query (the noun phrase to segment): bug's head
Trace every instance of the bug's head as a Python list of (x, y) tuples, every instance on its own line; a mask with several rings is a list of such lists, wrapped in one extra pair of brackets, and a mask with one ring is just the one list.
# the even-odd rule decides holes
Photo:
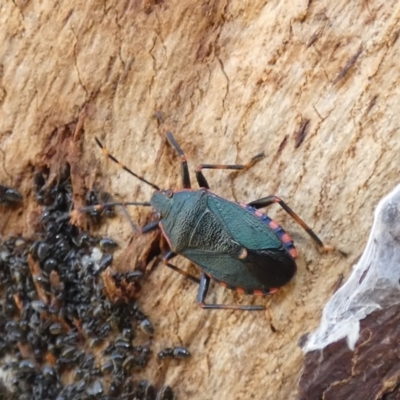
[(155, 210), (159, 213), (161, 218), (165, 218), (168, 214), (172, 206), (173, 202), (173, 196), (174, 194), (172, 190), (160, 190), (154, 192), (152, 198), (150, 199), (150, 203)]

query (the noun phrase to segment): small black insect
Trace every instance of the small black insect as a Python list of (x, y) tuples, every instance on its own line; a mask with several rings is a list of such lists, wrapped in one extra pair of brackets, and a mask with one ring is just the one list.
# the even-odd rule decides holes
[(15, 204), (20, 203), (23, 199), (23, 198), (20, 192), (15, 189), (6, 186), (0, 185), (0, 204)]
[(157, 355), (159, 359), (171, 358), (180, 359), (185, 359), (190, 357), (191, 355), (188, 349), (184, 347), (180, 346), (176, 347), (168, 348), (166, 348), (158, 353), (158, 355)]

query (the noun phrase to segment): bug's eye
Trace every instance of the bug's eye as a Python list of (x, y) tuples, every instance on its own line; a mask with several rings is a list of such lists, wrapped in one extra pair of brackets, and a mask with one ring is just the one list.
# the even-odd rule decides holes
[(173, 191), (171, 190), (167, 190), (166, 189), (165, 194), (168, 198), (172, 198), (173, 196)]

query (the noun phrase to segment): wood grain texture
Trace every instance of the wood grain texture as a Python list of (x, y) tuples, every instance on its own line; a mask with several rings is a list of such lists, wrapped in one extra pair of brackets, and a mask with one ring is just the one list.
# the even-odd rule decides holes
[[(152, 191), (103, 158), (93, 139), (97, 135), (117, 158), (164, 189), (180, 187), (179, 159), (166, 143), (164, 128), (159, 126), (154, 114), (159, 110), (188, 158), (191, 173), (199, 163), (242, 163), (263, 150), (267, 157), (243, 174), (206, 171), (212, 190), (229, 199), (246, 202), (272, 194), (280, 195), (325, 241), (350, 254), (346, 259), (335, 253), (321, 256), (303, 231), (275, 205), (270, 212), (294, 237), (300, 253), (295, 281), (267, 300), (238, 295), (213, 284), (209, 300), (230, 303), (270, 304), (276, 334), (263, 313), (220, 311), (203, 311), (196, 306), (196, 286), (159, 264), (146, 281), (139, 303), (155, 326), (154, 348), (183, 344), (193, 353), (190, 360), (161, 363), (154, 356), (144, 377), (154, 382), (171, 384), (179, 399), (294, 399), (303, 357), (296, 341), (318, 325), (320, 313), (341, 274), (347, 276), (364, 247), (377, 201), (399, 182), (400, 122), (400, 77), (399, 4), (395, 1), (336, 2), (280, 1), (227, 2), (223, 1), (73, 1), (67, 2), (3, 0), (0, 4), (0, 183), (17, 188), (25, 197), (24, 206), (16, 212), (2, 211), (1, 235), (34, 233), (32, 174), (35, 166), (45, 164), (54, 170), (66, 159), (70, 164), (77, 205), (85, 187), (98, 186), (125, 200), (147, 201)], [(104, 227), (105, 233), (123, 244), (118, 259), (128, 263), (136, 240), (123, 216)], [(148, 209), (132, 209), (132, 217), (143, 225), (148, 218)], [(177, 266), (195, 271), (189, 263), (179, 259)], [(299, 146), (298, 134), (307, 119), (308, 124)]]

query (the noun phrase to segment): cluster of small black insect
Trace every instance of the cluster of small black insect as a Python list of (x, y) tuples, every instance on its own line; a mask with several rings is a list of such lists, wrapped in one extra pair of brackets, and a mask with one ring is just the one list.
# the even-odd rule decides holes
[[(135, 380), (135, 371), (145, 368), (151, 354), (150, 339), (154, 331), (151, 323), (139, 309), (136, 302), (115, 304), (111, 302), (105, 294), (103, 281), (100, 275), (112, 262), (112, 251), (116, 244), (111, 239), (94, 237), (70, 224), (68, 215), (72, 207), (72, 189), (68, 167), (57, 184), (48, 184), (46, 174), (37, 174), (34, 181), (36, 200), (42, 207), (40, 225), (33, 240), (16, 237), (0, 242), (0, 332), (5, 332), (0, 337), (0, 364), (4, 377), (8, 372), (11, 377), (0, 379), (0, 398), (69, 400), (74, 399), (148, 399), (169, 400), (174, 398), (171, 388), (167, 385), (158, 392), (146, 381)], [(92, 216), (98, 223), (103, 217), (99, 211), (94, 210)], [(90, 203), (96, 203), (98, 197), (92, 193), (88, 199)], [(131, 273), (128, 279), (139, 280), (141, 275)], [(141, 345), (133, 345), (134, 338)], [(32, 265), (40, 267), (32, 271)], [(98, 258), (93, 257), (96, 250)]]

